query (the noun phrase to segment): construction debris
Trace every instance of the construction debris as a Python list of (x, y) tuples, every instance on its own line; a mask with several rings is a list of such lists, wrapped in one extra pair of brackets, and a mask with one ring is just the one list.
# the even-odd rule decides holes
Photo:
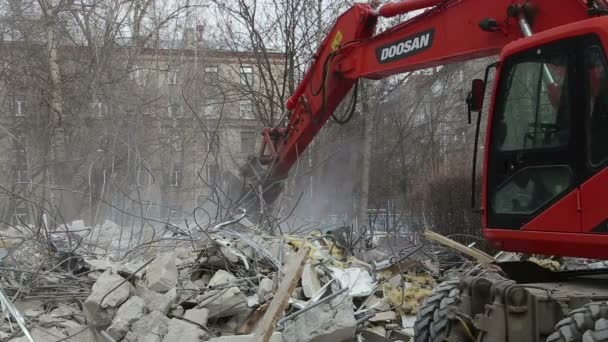
[[(14, 313), (6, 317), (0, 326), (0, 339), (10, 341), (50, 341), (62, 340), (82, 342), (121, 341), (130, 342), (209, 341), (336, 342), (356, 339), (363, 341), (407, 340), (413, 336), (413, 323), (420, 304), (431, 291), (442, 266), (413, 245), (394, 254), (374, 250), (360, 251), (366, 261), (354, 257), (352, 247), (348, 247), (334, 235), (321, 234), (269, 236), (242, 218), (229, 224), (215, 224), (213, 229), (184, 240), (173, 239), (173, 245), (158, 245), (140, 252), (129, 252), (124, 259), (91, 252), (77, 245), (59, 260), (58, 252), (13, 253), (21, 268), (0, 267), (0, 282), (8, 294), (6, 304), (14, 303)], [(488, 262), (492, 258), (479, 251), (441, 239), (434, 239), (482, 262)], [(42, 266), (31, 258), (44, 258), (49, 262)], [(70, 267), (56, 266), (70, 263)], [(108, 246), (114, 246), (108, 238)]]

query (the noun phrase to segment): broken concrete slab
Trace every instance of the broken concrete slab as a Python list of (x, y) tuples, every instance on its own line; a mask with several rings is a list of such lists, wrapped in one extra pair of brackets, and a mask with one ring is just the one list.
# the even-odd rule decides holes
[(348, 295), (343, 294), (326, 303), (320, 305), (298, 316), (292, 320), (285, 322), (283, 338), (285, 342), (332, 342), (349, 340), (354, 338), (356, 329), (356, 322), (354, 316), (352, 301)]
[(168, 331), (162, 341), (165, 342), (173, 342), (177, 341), (182, 342), (198, 342), (204, 337), (206, 333), (196, 325), (176, 318), (174, 318), (169, 321), (168, 327)]
[(336, 267), (328, 267), (332, 272), (334, 277), (340, 282), (342, 288), (349, 288), (349, 295), (352, 297), (356, 297), (369, 296), (372, 292), (376, 285), (376, 283), (372, 278), (369, 272), (365, 269), (357, 267), (353, 267), (344, 269)]
[[(224, 336), (210, 339), (209, 342), (251, 342), (254, 338), (254, 334), (248, 335), (242, 335)], [(268, 342), (282, 342), (284, 341), (282, 333), (278, 332), (274, 332)], [(333, 341), (336, 342), (338, 341)]]
[(247, 308), (247, 299), (237, 286), (225, 289), (209, 291), (205, 300), (199, 303), (199, 307), (208, 308), (210, 317), (224, 317), (231, 316)]
[(143, 299), (134, 295), (122, 305), (117, 311), (115, 317), (114, 317), (110, 326), (107, 331), (110, 336), (116, 340), (122, 339), (128, 331), (131, 325), (141, 318), (144, 313), (145, 303)]
[(123, 341), (128, 342), (161, 342), (163, 338), (167, 333), (169, 320), (164, 314), (157, 310), (150, 313), (139, 320), (132, 325), (130, 330)]
[(179, 305), (170, 311), (170, 315), (176, 317), (181, 318), (183, 317), (185, 312), (184, 308), (180, 305)]
[(166, 315), (170, 311), (171, 307), (175, 302), (177, 298), (177, 292), (176, 288), (171, 289), (164, 294), (159, 293), (148, 289), (140, 284), (137, 284), (135, 290), (135, 294), (143, 299), (148, 310), (148, 311), (152, 311), (157, 310), (161, 312)]
[(218, 270), (209, 281), (208, 286), (215, 286), (217, 285), (229, 283), (236, 280), (236, 277), (228, 272), (224, 270)]
[(27, 317), (38, 316), (44, 312), (44, 307), (43, 309), (44, 302), (37, 300), (28, 300), (24, 301), (19, 301), (14, 303), (17, 309), (22, 315)]
[(397, 319), (397, 314), (393, 311), (386, 311), (384, 312), (380, 312), (376, 313), (373, 317), (368, 320), (371, 322), (378, 322), (393, 321)]
[(113, 316), (118, 306), (125, 302), (130, 296), (133, 290), (132, 285), (123, 278), (116, 274), (111, 273), (111, 271), (105, 271), (93, 285), (91, 295), (84, 301), (84, 310), (87, 321), (97, 326), (106, 326), (110, 324)]
[(309, 261), (305, 264), (304, 268), (301, 281), (302, 281), (302, 286), (305, 297), (310, 298), (314, 296), (321, 288), (321, 283), (315, 270), (315, 268)]
[(196, 309), (193, 309), (187, 310), (183, 316), (183, 318), (189, 321), (194, 322), (202, 326), (206, 326), (207, 324), (208, 319), (209, 315), (209, 310), (205, 308), (199, 309), (194, 308)]
[(151, 290), (158, 292), (164, 293), (177, 286), (178, 280), (178, 273), (176, 265), (176, 257), (174, 252), (160, 255), (146, 267), (146, 273), (147, 287)]
[[(53, 342), (65, 339), (67, 336), (62, 333), (59, 329), (55, 328), (46, 328), (36, 327), (31, 331), (31, 335), (35, 341)], [(12, 339), (8, 342), (30, 342), (29, 338), (23, 336), (18, 338)]]
[(263, 296), (273, 291), (274, 282), (270, 279), (265, 277), (260, 280), (258, 289), (258, 293), (262, 296)]
[(66, 341), (69, 342), (98, 342), (93, 331), (93, 330), (84, 325), (80, 325), (66, 329), (66, 331), (69, 337)]

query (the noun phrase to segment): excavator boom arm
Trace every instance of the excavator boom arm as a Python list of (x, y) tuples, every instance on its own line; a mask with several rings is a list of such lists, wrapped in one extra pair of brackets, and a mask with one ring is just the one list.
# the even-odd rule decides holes
[[(264, 141), (261, 152), (261, 162), (269, 165), (269, 178), (274, 180), (286, 177), (290, 169), (351, 89), (360, 78), (378, 79), (392, 75), (497, 54), (503, 46), (523, 36), (521, 19), (537, 32), (589, 18), (589, 8), (599, 4), (580, 0), (403, 0), (374, 8), (370, 5), (358, 3), (341, 15), (333, 28), (321, 44), (312, 65), (287, 103), (290, 114), (287, 126), (264, 129)], [(429, 9), (406, 21), (376, 35), (377, 18), (400, 15), (425, 8)]]

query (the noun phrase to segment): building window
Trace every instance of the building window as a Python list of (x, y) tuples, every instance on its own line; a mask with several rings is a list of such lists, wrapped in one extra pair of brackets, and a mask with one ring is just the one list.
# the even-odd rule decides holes
[(218, 67), (216, 66), (208, 66), (204, 67), (204, 75), (203, 75), (205, 83), (210, 83), (212, 84), (218, 81)]
[(175, 85), (179, 84), (179, 80), (180, 68), (177, 66), (171, 65), (168, 67), (167, 84), (171, 85)]
[(15, 208), (14, 216), (14, 220), (13, 224), (16, 225), (29, 225), (29, 221), (28, 219), (29, 217), (28, 212), (26, 208)]
[(176, 102), (171, 102), (167, 108), (168, 110), (168, 116), (171, 117), (180, 117), (182, 113), (182, 107), (180, 103)]
[(174, 135), (173, 138), (172, 143), (173, 151), (176, 152), (182, 152), (183, 148), (181, 135)]
[(175, 187), (179, 187), (181, 184), (182, 178), (181, 180), (182, 174), (182, 172), (180, 166), (177, 164), (175, 164), (171, 173), (171, 186)]
[(27, 136), (23, 135), (20, 135), (16, 137), (15, 142), (15, 150), (17, 153), (21, 153), (23, 154), (27, 152)]
[(219, 135), (216, 133), (211, 133), (211, 138), (209, 142), (209, 149), (210, 153), (215, 154), (219, 153), (220, 143)]
[(148, 76), (148, 70), (143, 67), (144, 66), (138, 65), (133, 65), (131, 69), (130, 76), (131, 80), (135, 82), (138, 85), (142, 86), (146, 85)]
[(239, 114), (240, 118), (247, 119), (254, 119), (254, 115), (253, 104), (251, 100), (241, 100), (243, 101), (239, 101)]
[(18, 95), (13, 97), (13, 105), (12, 107), (13, 111), (13, 115), (21, 117), (26, 116), (26, 105), (27, 105), (25, 96)]
[(253, 84), (254, 80), (253, 67), (249, 66), (242, 66), (240, 69), (240, 76), (241, 84), (251, 87)]
[(212, 185), (218, 184), (219, 180), (219, 166), (215, 164), (209, 164), (208, 167), (208, 182), (211, 186)]
[(17, 183), (31, 183), (30, 171), (28, 170), (17, 170)]
[(152, 174), (149, 170), (142, 168), (141, 168), (137, 170), (136, 177), (136, 185), (139, 186), (148, 186), (153, 184), (154, 183), (154, 179)]
[(241, 131), (241, 152), (244, 154), (253, 154), (255, 151), (256, 140), (257, 134), (254, 132), (243, 131), (242, 133)]
[(219, 117), (219, 106), (215, 100), (209, 100), (207, 104), (206, 104), (204, 108), (205, 116), (209, 118), (215, 118)]
[(100, 118), (106, 116), (108, 113), (108, 108), (107, 104), (100, 100), (100, 96), (94, 99), (94, 100), (91, 104), (91, 113), (92, 117)]

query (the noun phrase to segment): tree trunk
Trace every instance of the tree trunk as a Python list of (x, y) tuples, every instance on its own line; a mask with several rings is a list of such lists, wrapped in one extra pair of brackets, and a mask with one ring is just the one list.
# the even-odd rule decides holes
[[(63, 156), (64, 139), (63, 128), (63, 105), (62, 86), (58, 53), (58, 43), (56, 23), (56, 15), (51, 7), (45, 7), (45, 17), (47, 24), (46, 36), (47, 40), (46, 45), (49, 67), (49, 75), (51, 86), (51, 101), (50, 126), (50, 160), (60, 160)], [(49, 199), (54, 208), (58, 205), (54, 193), (54, 189), (57, 185), (57, 180), (54, 170), (47, 168), (47, 178), (51, 189), (49, 193)]]

